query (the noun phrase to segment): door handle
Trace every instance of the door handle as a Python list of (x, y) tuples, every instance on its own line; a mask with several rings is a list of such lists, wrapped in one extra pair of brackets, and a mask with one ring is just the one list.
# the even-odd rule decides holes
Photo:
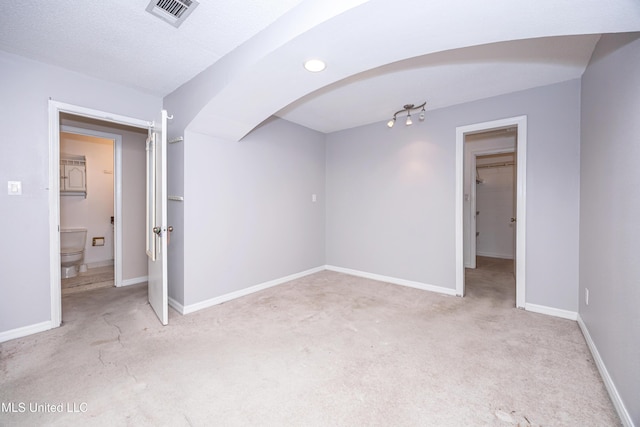
[(516, 218), (512, 217), (511, 219), (510, 217), (510, 222), (512, 223), (516, 222)]
[(173, 232), (173, 226), (168, 226), (167, 229), (168, 232), (167, 237), (167, 245), (171, 244), (170, 243), (170, 240), (171, 232)]
[[(155, 228), (154, 226), (152, 230), (158, 237), (162, 237), (162, 228), (157, 226)], [(173, 232), (173, 226), (168, 226), (166, 230), (169, 232)]]

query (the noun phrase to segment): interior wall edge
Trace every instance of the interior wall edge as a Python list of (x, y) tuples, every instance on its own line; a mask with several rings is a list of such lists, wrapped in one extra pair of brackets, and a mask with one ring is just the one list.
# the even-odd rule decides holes
[(331, 265), (327, 265), (325, 269), (332, 271), (370, 279), (383, 282), (417, 289), (432, 292), (440, 293), (445, 295), (456, 296), (456, 290), (452, 288), (447, 288), (440, 286), (434, 285), (387, 276), (346, 268)]
[(310, 269), (272, 280), (251, 286), (192, 304), (183, 305), (174, 299), (170, 298), (170, 305), (181, 314), (189, 314), (207, 308), (235, 299), (263, 290), (303, 277), (322, 271), (327, 270), (325, 265)]
[(635, 425), (609, 373), (603, 360), (600, 355), (596, 345), (591, 336), (587, 327), (579, 313), (577, 315), (577, 322), (584, 337), (590, 352), (593, 358), (597, 368), (603, 380), (606, 389), (619, 416), (624, 426), (628, 427), (632, 427)]
[(576, 321), (579, 313), (573, 311), (565, 310), (552, 307), (529, 303), (525, 303), (524, 310), (536, 313)]

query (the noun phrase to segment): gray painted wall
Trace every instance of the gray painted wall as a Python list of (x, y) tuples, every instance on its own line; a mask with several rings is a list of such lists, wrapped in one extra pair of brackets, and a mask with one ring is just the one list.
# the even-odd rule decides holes
[[(189, 305), (252, 286), (324, 265), (325, 207), (325, 160), (324, 135), (280, 119), (271, 119), (238, 143), (190, 132), (186, 133), (184, 145), (184, 252), (184, 304)], [(317, 194), (317, 202), (312, 202), (312, 194)]]
[[(640, 173), (638, 168), (640, 161), (640, 34), (604, 35), (596, 48), (582, 81), (581, 208), (580, 235), (580, 314), (634, 423), (640, 426), (640, 308), (640, 198), (637, 193), (640, 186)], [(587, 287), (590, 293), (589, 305), (585, 305), (584, 294)]]
[(51, 310), (49, 262), (49, 210), (48, 206), (49, 160), (48, 101), (50, 97), (54, 100), (152, 121), (161, 107), (160, 98), (114, 84), (87, 77), (77, 73), (22, 58), (8, 53), (0, 52), (0, 124), (3, 130), (3, 141), (0, 145), (0, 182), (4, 188), (8, 180), (22, 181), (23, 196), (8, 196), (6, 191), (0, 191), (0, 218), (10, 226), (5, 228), (0, 246), (0, 258), (2, 262), (0, 274), (0, 332), (32, 325), (51, 320)]
[[(184, 242), (184, 201), (168, 200), (167, 215), (168, 224), (174, 227), (170, 239), (167, 252), (168, 256), (168, 296), (180, 304), (184, 304), (184, 261), (185, 257)], [(169, 196), (184, 197), (184, 153), (185, 141), (168, 144), (167, 150), (167, 190)], [(176, 124), (171, 120), (169, 128), (173, 131), (169, 139), (184, 135), (182, 130), (176, 130)], [(173, 115), (173, 111), (168, 111), (169, 115)]]
[(577, 312), (578, 268), (579, 161), (580, 125), (580, 80), (572, 81), (505, 95), (429, 112), (424, 123), (415, 123), (412, 127), (397, 126), (389, 130), (383, 122), (327, 135), (327, 219), (326, 252), (327, 264), (346, 268), (455, 289), (455, 127), (522, 115), (528, 115), (527, 224), (527, 302)]
[(123, 240), (122, 255), (123, 263), (122, 268), (123, 280), (140, 278), (148, 275), (148, 259), (146, 253), (146, 148), (146, 140), (147, 136), (124, 130), (116, 132), (122, 135), (122, 235)]

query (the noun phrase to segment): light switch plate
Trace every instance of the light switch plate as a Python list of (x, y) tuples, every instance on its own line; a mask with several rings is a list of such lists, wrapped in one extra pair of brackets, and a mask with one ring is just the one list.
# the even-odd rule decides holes
[(8, 181), (8, 195), (22, 195), (22, 190), (21, 181)]

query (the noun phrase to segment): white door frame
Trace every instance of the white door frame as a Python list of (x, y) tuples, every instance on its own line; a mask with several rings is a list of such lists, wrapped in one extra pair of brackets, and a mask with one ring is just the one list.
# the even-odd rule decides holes
[(60, 113), (68, 113), (79, 116), (146, 129), (152, 126), (152, 122), (69, 104), (49, 100), (49, 214), (50, 285), (51, 305), (51, 328), (59, 327), (62, 321), (61, 294), (60, 247), (59, 226), (60, 222), (59, 175), (60, 149)]
[(489, 130), (517, 126), (517, 134), (516, 148), (517, 156), (517, 188), (516, 193), (517, 197), (516, 248), (516, 307), (524, 309), (526, 302), (526, 184), (527, 131), (527, 116), (519, 116), (510, 118), (456, 127), (456, 251), (456, 294), (463, 297), (465, 293), (464, 270), (464, 152), (465, 134), (476, 133)]
[(112, 140), (114, 145), (114, 220), (115, 224), (114, 243), (114, 283), (116, 287), (122, 286), (123, 277), (122, 276), (122, 237), (122, 231), (121, 227), (122, 221), (122, 135), (104, 132), (83, 128), (64, 125), (60, 127), (62, 132), (98, 137), (105, 139)]

